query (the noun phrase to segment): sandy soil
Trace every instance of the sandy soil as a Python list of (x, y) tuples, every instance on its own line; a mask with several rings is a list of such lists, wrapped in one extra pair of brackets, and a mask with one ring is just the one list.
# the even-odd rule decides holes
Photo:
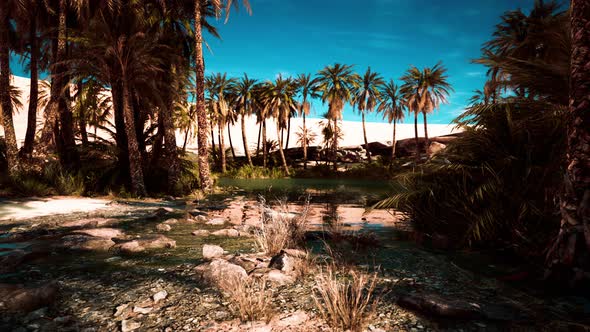
[(89, 212), (101, 209), (106, 208), (110, 200), (101, 199), (67, 197), (52, 197), (48, 198), (34, 198), (22, 199), (0, 200), (0, 220), (20, 220), (43, 216), (62, 214), (68, 214), (76, 212)]

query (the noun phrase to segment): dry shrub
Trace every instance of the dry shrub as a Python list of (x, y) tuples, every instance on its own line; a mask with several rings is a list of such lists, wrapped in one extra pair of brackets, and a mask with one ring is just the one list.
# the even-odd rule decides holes
[(267, 282), (265, 278), (256, 279), (252, 278), (248, 278), (242, 279), (236, 278), (222, 283), (222, 288), (231, 301), (231, 308), (240, 318), (243, 322), (263, 320), (269, 322), (274, 315), (271, 307), (271, 303), (273, 296), (272, 290), (268, 288)]
[(304, 278), (312, 273), (316, 265), (317, 261), (315, 256), (306, 251), (306, 256), (301, 258), (294, 259), (294, 266), (293, 273), (296, 278), (300, 280)]
[(330, 265), (329, 267), (319, 273), (316, 277), (316, 285), (314, 288), (314, 301), (321, 315), (333, 329), (349, 330), (354, 332), (361, 331), (374, 315), (379, 298), (379, 296), (374, 295), (376, 285), (377, 275), (372, 273), (372, 275), (352, 269), (345, 276), (338, 272), (334, 265)]
[(306, 201), (302, 213), (298, 214), (290, 212), (285, 200), (281, 200), (276, 208), (273, 209), (265, 203), (264, 198), (260, 197), (260, 204), (262, 211), (262, 223), (259, 230), (255, 231), (255, 237), (258, 248), (267, 254), (273, 256), (279, 253), (282, 249), (295, 248), (301, 244), (303, 240), (305, 232), (305, 227), (307, 223), (307, 215), (309, 207), (309, 200)]

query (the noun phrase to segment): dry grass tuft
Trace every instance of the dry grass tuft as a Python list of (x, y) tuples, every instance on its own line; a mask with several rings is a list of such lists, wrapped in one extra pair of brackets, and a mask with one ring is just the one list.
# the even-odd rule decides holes
[(237, 279), (226, 281), (222, 286), (222, 288), (232, 302), (230, 306), (234, 312), (243, 322), (264, 320), (268, 322), (273, 318), (274, 313), (271, 307), (271, 302), (273, 298), (273, 294), (272, 290), (268, 288), (267, 282), (265, 278), (257, 279), (248, 278), (244, 279)]
[(379, 297), (374, 295), (377, 277), (376, 273), (371, 275), (352, 269), (345, 275), (340, 275), (333, 264), (316, 276), (316, 285), (314, 288), (314, 301), (318, 309), (322, 316), (333, 329), (349, 330), (353, 332), (362, 331), (367, 323), (374, 316)]
[(281, 250), (289, 248), (295, 248), (301, 244), (303, 240), (305, 232), (305, 228), (307, 221), (307, 215), (309, 207), (309, 201), (306, 201), (302, 213), (297, 214), (290, 212), (285, 200), (280, 201), (277, 207), (273, 209), (265, 203), (264, 198), (260, 198), (260, 204), (262, 211), (262, 223), (260, 228), (255, 234), (256, 243), (259, 249), (272, 256), (278, 254)]

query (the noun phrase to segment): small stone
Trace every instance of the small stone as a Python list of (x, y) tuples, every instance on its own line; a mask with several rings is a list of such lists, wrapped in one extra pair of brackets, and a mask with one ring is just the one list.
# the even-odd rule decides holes
[(194, 236), (207, 236), (211, 233), (207, 230), (196, 230), (191, 233)]
[(290, 284), (295, 282), (295, 280), (293, 277), (289, 276), (278, 270), (271, 270), (267, 275), (268, 281), (271, 282), (281, 285), (285, 285)]
[(158, 303), (158, 302), (167, 298), (168, 294), (166, 290), (162, 290), (154, 294), (153, 297), (154, 303)]
[(116, 309), (114, 315), (116, 317), (120, 316), (128, 307), (128, 304), (121, 304), (114, 309)]
[(169, 224), (163, 223), (159, 224), (156, 227), (157, 230), (163, 232), (169, 232), (172, 228)]
[(48, 309), (49, 308), (45, 307), (31, 312), (25, 317), (25, 322), (29, 322), (34, 321), (38, 319), (46, 317)]
[(141, 327), (141, 323), (133, 321), (134, 320), (123, 320), (121, 323), (121, 331), (123, 332), (127, 332), (135, 330)]
[(223, 218), (215, 218), (211, 220), (206, 222), (207, 225), (224, 225), (226, 222), (227, 221)]
[(178, 222), (178, 220), (174, 218), (170, 218), (172, 219), (169, 219), (163, 222), (163, 224), (171, 225), (179, 223)]
[(60, 324), (65, 324), (71, 321), (72, 317), (70, 316), (61, 316), (53, 319), (53, 322)]
[(215, 231), (211, 233), (211, 235), (229, 237), (238, 237), (240, 236), (240, 232), (238, 230), (232, 229), (224, 229), (216, 231)]
[(153, 309), (152, 307), (140, 307), (136, 306), (133, 308), (133, 312), (141, 314), (146, 314), (150, 313)]
[(211, 245), (205, 244), (203, 247), (202, 251), (203, 255), (203, 258), (207, 259), (211, 259), (221, 257), (224, 253), (224, 251), (222, 247), (215, 245)]

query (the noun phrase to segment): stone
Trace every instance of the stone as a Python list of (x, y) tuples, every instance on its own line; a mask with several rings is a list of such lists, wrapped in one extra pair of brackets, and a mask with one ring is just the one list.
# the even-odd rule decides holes
[(267, 280), (270, 282), (275, 283), (279, 285), (286, 285), (291, 284), (295, 282), (295, 278), (284, 273), (278, 270), (272, 270), (268, 272), (267, 276)]
[(95, 228), (91, 229), (84, 229), (75, 231), (72, 233), (87, 235), (93, 237), (95, 237), (105, 239), (120, 238), (124, 236), (125, 235), (123, 231), (119, 229), (111, 228)]
[(142, 307), (136, 306), (133, 308), (133, 312), (136, 313), (142, 314), (146, 314), (150, 313), (153, 309), (152, 307)]
[(428, 148), (428, 153), (429, 155), (433, 155), (445, 149), (446, 147), (446, 145), (438, 142), (431, 142)]
[(215, 231), (210, 234), (216, 236), (233, 237), (238, 237), (240, 236), (240, 232), (238, 230), (234, 229), (224, 229), (216, 231)]
[(6, 252), (0, 252), (0, 273), (6, 273), (14, 271), (16, 267), (23, 263), (27, 255), (25, 251), (19, 249)]
[(210, 234), (211, 233), (207, 230), (196, 230), (191, 233), (193, 236), (197, 236), (201, 237), (209, 236)]
[(108, 239), (79, 234), (75, 234), (73, 235), (67, 235), (61, 238), (60, 243), (58, 243), (56, 247), (69, 250), (92, 251), (107, 251), (116, 244), (110, 239)]
[(115, 247), (123, 253), (135, 253), (144, 251), (147, 249), (152, 249), (175, 248), (177, 242), (165, 236), (157, 234), (158, 235), (147, 235), (139, 239), (134, 240), (125, 242), (120, 244)]
[(286, 250), (282, 250), (279, 254), (276, 255), (271, 259), (268, 267), (274, 269), (280, 270), (287, 273), (294, 271), (298, 263), (303, 258), (297, 258), (293, 256), (287, 254)]
[(219, 246), (215, 245), (204, 244), (202, 250), (203, 258), (206, 259), (210, 259), (217, 258), (223, 256), (224, 252), (223, 248)]
[(172, 218), (170, 219), (169, 219), (163, 222), (163, 224), (171, 225), (176, 224), (179, 222), (177, 219)]
[(156, 225), (156, 230), (163, 232), (167, 232), (171, 231), (172, 227), (169, 224), (163, 223)]
[(99, 227), (112, 223), (116, 222), (116, 220), (115, 219), (107, 218), (91, 218), (87, 219), (78, 219), (60, 224), (60, 226), (65, 228), (82, 227)]
[(479, 305), (455, 299), (448, 299), (433, 293), (417, 293), (401, 296), (398, 300), (398, 305), (404, 308), (435, 316), (456, 319), (474, 319), (482, 316), (481, 309)]
[(122, 304), (118, 306), (115, 309), (114, 317), (117, 317), (121, 315), (129, 306), (129, 304)]
[(26, 322), (31, 322), (47, 316), (48, 308), (46, 307), (42, 307), (44, 308), (41, 308), (31, 312), (28, 314), (27, 315), (24, 320)]
[(209, 263), (205, 263), (198, 266), (195, 269), (198, 275), (207, 280), (218, 285), (223, 285), (229, 281), (236, 281), (245, 280), (248, 276), (246, 270), (240, 266), (228, 262), (228, 261), (221, 259), (215, 259)]
[(20, 284), (0, 284), (0, 311), (27, 312), (40, 308), (48, 306), (54, 302), (58, 292), (58, 287), (56, 283), (49, 283), (36, 286), (27, 286)]
[(284, 249), (283, 252), (289, 256), (297, 258), (307, 258), (308, 254), (306, 251), (297, 249)]
[(121, 323), (121, 331), (124, 332), (129, 332), (137, 329), (141, 327), (141, 323), (133, 321), (134, 320), (123, 320)]
[(226, 219), (222, 218), (215, 218), (206, 222), (207, 225), (215, 225), (219, 226), (220, 225), (224, 225), (226, 223)]
[(168, 294), (166, 290), (163, 290), (158, 292), (153, 295), (153, 299), (154, 303), (158, 303), (158, 302), (167, 298)]
[(302, 310), (298, 310), (280, 319), (273, 324), (274, 325), (278, 327), (298, 327), (306, 323), (309, 319), (309, 315), (303, 311)]
[(161, 217), (174, 212), (174, 209), (173, 209), (169, 207), (161, 207), (153, 211), (152, 216), (158, 218), (156, 217)]
[(237, 256), (231, 258), (228, 262), (238, 265), (242, 267), (249, 273), (256, 268), (257, 264), (255, 261)]

